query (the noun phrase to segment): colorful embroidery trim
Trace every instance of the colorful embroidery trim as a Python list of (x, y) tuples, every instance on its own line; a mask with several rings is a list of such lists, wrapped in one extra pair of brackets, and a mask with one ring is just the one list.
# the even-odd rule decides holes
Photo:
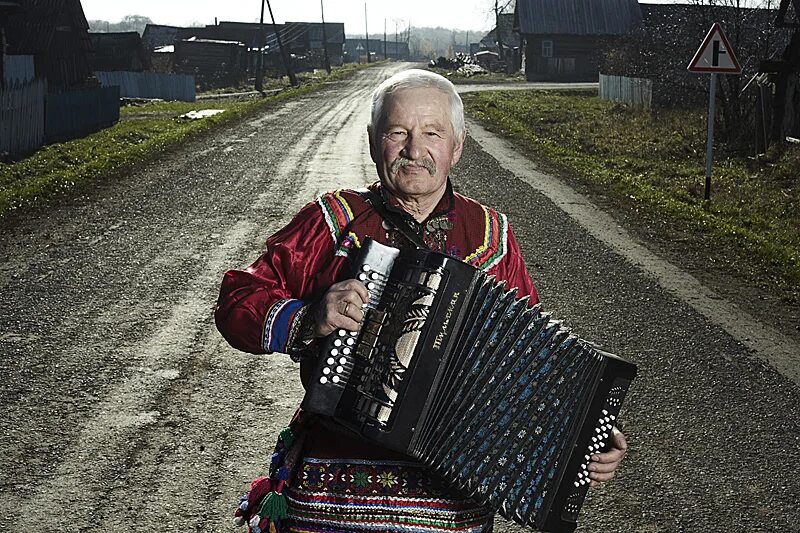
[(323, 215), (331, 233), (335, 247), (339, 244), (340, 238), (343, 231), (350, 223), (353, 218), (353, 213), (348, 203), (341, 195), (342, 190), (337, 191), (323, 195), (317, 201), (322, 211)]
[(351, 252), (356, 249), (361, 248), (361, 244), (359, 239), (357, 235), (353, 232), (349, 232), (342, 240), (339, 244), (337, 249), (335, 253), (336, 256), (349, 257)]
[(422, 466), (402, 462), (358, 461), (342, 459), (330, 459), (322, 460), (305, 458), (295, 481), (286, 491), (291, 518), (288, 528), (290, 532), (316, 531), (323, 532), (403, 531), (429, 533), (445, 531), (456, 532), (476, 532), (484, 530), (491, 521), (491, 513), (473, 501), (458, 497), (432, 478)]
[(507, 254), (507, 247), (508, 225), (506, 216), (484, 206), (482, 206), (485, 214), (485, 225), (484, 242), (476, 251), (465, 258), (464, 262), (482, 270), (487, 270), (498, 263)]
[(290, 299), (283, 299), (273, 304), (268, 313), (264, 324), (263, 339), (263, 347), (268, 353), (277, 352), (285, 352), (289, 343), (292, 329), (296, 327), (296, 316), (298, 312), (305, 304), (302, 300)]

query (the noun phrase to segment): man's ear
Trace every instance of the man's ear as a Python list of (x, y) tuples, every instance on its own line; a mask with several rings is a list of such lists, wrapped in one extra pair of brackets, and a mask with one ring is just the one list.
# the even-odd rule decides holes
[(451, 166), (456, 164), (459, 161), (462, 154), (466, 135), (466, 129), (459, 137), (457, 144), (454, 148), (453, 155), (451, 161)]
[(375, 145), (372, 133), (372, 128), (369, 126), (367, 126), (367, 132), (369, 141), (370, 153), (372, 161), (376, 164), (378, 164), (380, 157), (380, 147)]

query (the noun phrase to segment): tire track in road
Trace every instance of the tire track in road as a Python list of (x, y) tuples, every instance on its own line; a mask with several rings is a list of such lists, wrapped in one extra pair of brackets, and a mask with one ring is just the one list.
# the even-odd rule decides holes
[[(115, 358), (129, 363), (85, 417), (50, 477), (27, 485), (28, 489), (4, 493), (0, 510), (13, 520), (13, 531), (37, 530), (45, 523), (57, 524), (65, 531), (125, 530), (145, 531), (200, 528), (229, 515), (230, 493), (252, 474), (239, 468), (262, 468), (256, 462), (271, 445), (276, 427), (286, 422), (301, 392), (291, 363), (263, 358), (257, 362), (228, 348), (213, 329), (210, 312), (222, 271), (252, 260), (264, 237), (278, 229), (298, 207), (335, 182), (336, 186), (358, 186), (368, 181), (364, 171), (346, 177), (334, 171), (341, 166), (354, 170), (366, 168), (363, 137), (351, 138), (365, 127), (363, 105), (377, 78), (397, 66), (363, 74), (354, 81), (291, 105), (292, 112), (273, 120), (265, 116), (247, 123), (251, 135), (229, 130), (212, 140), (215, 150), (201, 150), (197, 157), (223, 172), (227, 161), (251, 157), (247, 179), (224, 175), (234, 196), (263, 185), (261, 193), (242, 197), (235, 217), (227, 218), (232, 208), (210, 215), (207, 227), (215, 228), (217, 245), (205, 250), (192, 274), (178, 291), (149, 297), (171, 303), (159, 321), (140, 342), (117, 346)], [(180, 238), (167, 238), (156, 260), (168, 264), (181, 259), (187, 252), (181, 249)], [(252, 397), (254, 383), (268, 383), (291, 394), (279, 400)], [(121, 311), (115, 306), (91, 319), (94, 325), (114, 323)], [(252, 156), (253, 147), (270, 147), (278, 163), (273, 167), (263, 156)], [(293, 137), (277, 140), (271, 126), (277, 122)], [(252, 424), (253, 413), (241, 406), (273, 410), (256, 414), (263, 423)], [(204, 483), (200, 477), (220, 480), (222, 488)], [(197, 163), (191, 156), (184, 163), (187, 170)], [(329, 152), (345, 150), (333, 158)], [(226, 152), (218, 148), (234, 147)]]

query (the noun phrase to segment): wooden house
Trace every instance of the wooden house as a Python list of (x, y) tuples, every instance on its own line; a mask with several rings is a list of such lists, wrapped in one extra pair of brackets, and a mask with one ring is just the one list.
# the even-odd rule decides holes
[(488, 33), (481, 39), (479, 51), (487, 51), (496, 53), (499, 60), (494, 64), (490, 70), (504, 69), (510, 72), (517, 72), (521, 67), (521, 61), (522, 53), (520, 45), (520, 34), (514, 31), (514, 23), (515, 15), (512, 13), (502, 13), (497, 18), (498, 24)]
[(138, 32), (113, 32), (109, 33), (89, 33), (92, 45), (92, 71), (117, 71), (140, 72), (150, 69), (150, 55), (145, 49), (141, 38)]
[(518, 0), (514, 15), (514, 28), (524, 41), (524, 57), (526, 78), (530, 81), (594, 81), (598, 79), (600, 54), (611, 38), (629, 33), (639, 28), (642, 22), (641, 11), (637, 0)]
[(20, 7), (7, 18), (5, 26), (6, 52), (10, 55), (30, 55), (34, 57), (36, 77), (47, 79), (49, 93), (97, 84), (93, 77), (90, 59), (92, 47), (88, 31), (89, 26), (79, 0), (20, 0)]
[(230, 41), (199, 39), (193, 38), (181, 40), (175, 43), (174, 67), (176, 72), (194, 75), (198, 83), (202, 86), (208, 87), (229, 86), (236, 85), (243, 80), (246, 74), (247, 60), (245, 45), (237, 41)]

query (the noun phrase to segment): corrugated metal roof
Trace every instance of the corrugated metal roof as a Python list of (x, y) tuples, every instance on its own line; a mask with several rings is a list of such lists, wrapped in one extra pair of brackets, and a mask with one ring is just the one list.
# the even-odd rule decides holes
[(599, 35), (615, 35), (624, 34), (640, 26), (643, 18), (637, 0), (517, 0), (515, 18), (520, 34)]

